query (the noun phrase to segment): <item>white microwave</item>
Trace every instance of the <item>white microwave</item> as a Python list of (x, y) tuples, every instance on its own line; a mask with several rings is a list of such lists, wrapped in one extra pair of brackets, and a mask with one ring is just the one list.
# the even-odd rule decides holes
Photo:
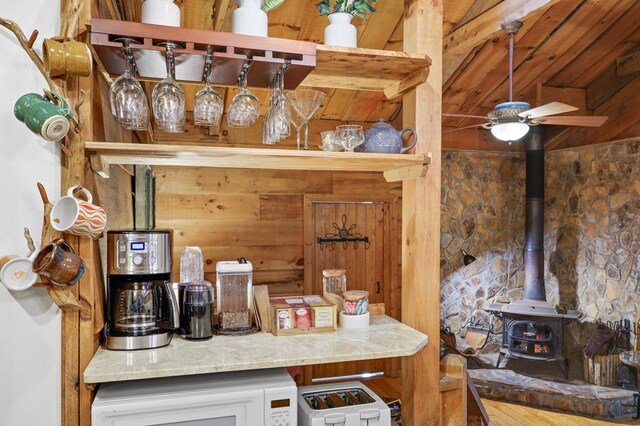
[(260, 370), (174, 377), (107, 383), (100, 385), (92, 406), (92, 426), (205, 426), (295, 426), (297, 417), (297, 393), (296, 384), (285, 369)]

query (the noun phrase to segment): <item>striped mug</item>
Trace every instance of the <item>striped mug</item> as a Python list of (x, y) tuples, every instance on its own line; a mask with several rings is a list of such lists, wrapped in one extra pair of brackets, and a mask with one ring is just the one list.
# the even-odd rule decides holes
[[(85, 188), (74, 186), (67, 191), (67, 195), (63, 197), (55, 203), (50, 213), (49, 219), (53, 228), (58, 231), (80, 236), (88, 236), (96, 239), (104, 230), (107, 220), (106, 212), (99, 206), (92, 204), (92, 194)], [(86, 201), (73, 196), (77, 189), (86, 197)]]

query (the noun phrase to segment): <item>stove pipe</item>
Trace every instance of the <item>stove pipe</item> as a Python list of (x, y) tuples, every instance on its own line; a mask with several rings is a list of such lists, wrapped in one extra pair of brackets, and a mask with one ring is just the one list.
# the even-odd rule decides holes
[(544, 156), (544, 126), (532, 126), (530, 135), (526, 141), (526, 221), (524, 251), (525, 280), (524, 293), (524, 299), (546, 301), (544, 273)]

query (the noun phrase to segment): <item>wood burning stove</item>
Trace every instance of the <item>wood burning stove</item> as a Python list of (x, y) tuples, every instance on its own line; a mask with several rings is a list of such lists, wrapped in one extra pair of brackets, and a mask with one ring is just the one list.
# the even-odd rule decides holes
[(524, 299), (505, 304), (491, 304), (487, 310), (503, 319), (503, 334), (502, 345), (496, 368), (498, 368), (505, 355), (535, 360), (561, 360), (566, 362), (563, 351), (563, 321), (576, 320), (580, 314), (576, 311), (560, 311), (546, 300), (544, 277), (544, 253), (543, 249), (544, 225), (544, 136), (543, 126), (536, 126), (531, 129), (531, 134), (526, 143), (526, 217), (524, 255), (525, 276)]

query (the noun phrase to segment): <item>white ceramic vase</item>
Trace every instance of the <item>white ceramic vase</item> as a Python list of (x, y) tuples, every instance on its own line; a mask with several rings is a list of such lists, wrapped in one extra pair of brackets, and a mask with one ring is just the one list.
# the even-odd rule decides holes
[(327, 15), (330, 23), (324, 30), (324, 44), (332, 46), (353, 47), (357, 47), (357, 40), (358, 38), (357, 29), (351, 22), (353, 18), (352, 14), (344, 12), (337, 12)]
[(141, 23), (180, 27), (180, 8), (171, 0), (145, 0), (142, 5), (141, 12)]
[(239, 7), (232, 12), (232, 33), (266, 37), (268, 36), (268, 20), (267, 15), (261, 8), (263, 0), (236, 0), (239, 6)]

